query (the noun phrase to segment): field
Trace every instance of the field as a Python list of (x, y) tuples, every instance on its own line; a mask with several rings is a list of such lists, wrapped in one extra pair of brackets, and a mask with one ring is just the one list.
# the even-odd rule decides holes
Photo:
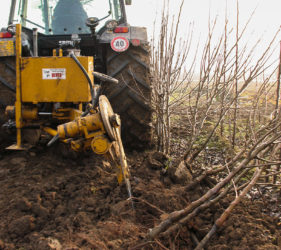
[[(127, 200), (127, 193), (124, 185), (118, 187), (115, 171), (105, 159), (90, 154), (82, 155), (77, 158), (62, 155), (63, 148), (46, 149), (42, 141), (41, 144), (27, 152), (6, 152), (2, 146), (0, 165), (0, 249), (19, 249), (23, 250), (34, 249), (140, 249), (194, 249), (197, 244), (211, 228), (214, 222), (228, 205), (233, 198), (234, 193), (229, 195), (216, 204), (201, 212), (178, 231), (171, 235), (163, 235), (154, 240), (143, 243), (150, 228), (154, 227), (171, 212), (181, 209), (202, 196), (217, 181), (213, 178), (202, 182), (191, 189), (186, 188), (188, 183), (176, 177), (174, 172), (169, 170), (170, 159), (163, 154), (154, 151), (140, 152), (128, 152), (127, 154), (132, 176), (131, 178), (135, 209), (132, 209), (131, 202)], [(281, 249), (281, 225), (280, 217), (281, 205), (280, 192), (264, 189), (255, 189), (240, 203), (221, 229), (215, 235), (205, 249)], [(185, 130), (174, 127), (174, 138), (186, 139)], [(209, 152), (209, 156), (215, 159), (219, 152)], [(198, 168), (190, 177), (190, 183), (197, 174)]]
[[(198, 5), (201, 13), (194, 13), (203, 22), (202, 14), (209, 19), (205, 28), (196, 25), (186, 10), (191, 10), (191, 1), (162, 1), (160, 12), (155, 13), (154, 22), (150, 21), (147, 34), (142, 21), (141, 26), (130, 26), (124, 8), (133, 1), (108, 1), (110, 11), (98, 18), (100, 10), (95, 1), (34, 1), (28, 8), (28, 1), (11, 1), (10, 26), (1, 32), (2, 54), (0, 58), (0, 250), (86, 250), (94, 249), (221, 250), (281, 250), (281, 118), (280, 93), (281, 55), (278, 62), (278, 41), (281, 28), (271, 37), (259, 30), (251, 31), (251, 22), (255, 21), (254, 12), (246, 20), (240, 11), (242, 1), (236, 0), (236, 5), (225, 6), (223, 12), (215, 14), (213, 2), (209, 0), (209, 15), (204, 14), (208, 4)], [(30, 147), (25, 151), (10, 151), (6, 148), (17, 141), (17, 146), (27, 143)], [(42, 26), (33, 21), (40, 16), (30, 15), (30, 6), (41, 12)], [(118, 184), (120, 169), (127, 183)], [(126, 173), (126, 157), (131, 173), (129, 178)], [(139, 1), (143, 5), (147, 21), (149, 17), (144, 1)], [(7, 56), (6, 45), (10, 47), (11, 56)], [(126, 152), (124, 156), (119, 129)], [(34, 62), (40, 62), (36, 68), (31, 68)], [(95, 11), (88, 16), (88, 7)], [(254, 32), (261, 36), (256, 41)]]

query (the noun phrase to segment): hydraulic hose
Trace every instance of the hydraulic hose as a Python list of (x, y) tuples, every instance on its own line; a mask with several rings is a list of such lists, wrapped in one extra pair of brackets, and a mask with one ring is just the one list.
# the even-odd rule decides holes
[[(71, 59), (72, 58), (82, 71), (86, 78), (90, 88), (90, 91), (92, 99), (92, 104), (94, 108), (97, 103), (97, 94), (93, 87), (93, 85), (90, 78), (85, 69), (74, 54), (73, 51), (70, 55)], [(59, 135), (57, 134), (51, 139), (47, 145), (49, 147), (51, 146), (59, 140)], [(88, 111), (86, 111), (80, 116), (85, 117), (88, 113)]]
[[(91, 80), (88, 74), (85, 69), (74, 54), (73, 51), (70, 55), (71, 59), (72, 58), (82, 71), (86, 78), (90, 88), (90, 91), (92, 99), (92, 104), (94, 108), (97, 104), (98, 100), (98, 94), (94, 88)], [(59, 136), (58, 134), (52, 138), (47, 145), (49, 147), (51, 146), (59, 140)], [(89, 111), (86, 111), (80, 116), (85, 117), (89, 112)]]
[(93, 85), (90, 78), (89, 77), (89, 76), (85, 69), (74, 54), (73, 51), (70, 55), (71, 59), (72, 57), (76, 63), (82, 71), (84, 74), (88, 82), (90, 88), (90, 92), (92, 97), (92, 104), (95, 108), (95, 106), (97, 102), (97, 96), (96, 92), (93, 87)]

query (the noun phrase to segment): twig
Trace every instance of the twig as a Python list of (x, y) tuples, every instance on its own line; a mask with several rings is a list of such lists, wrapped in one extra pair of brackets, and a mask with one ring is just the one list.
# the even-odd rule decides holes
[(148, 245), (150, 245), (156, 242), (154, 241), (146, 241), (148, 242), (141, 243), (138, 245), (128, 249), (129, 250), (135, 250), (140, 249)]
[(277, 172), (273, 172), (266, 175), (261, 175), (260, 178), (262, 178), (267, 177), (280, 175), (281, 177), (281, 171)]
[(194, 233), (192, 232), (190, 232), (192, 240), (193, 240), (196, 245), (196, 246), (200, 243), (198, 239)]
[(162, 243), (157, 240), (155, 240), (156, 243), (165, 250), (169, 250), (169, 249), (165, 247)]
[(260, 167), (264, 167), (269, 166), (269, 167), (277, 164), (275, 163), (264, 163), (266, 164), (263, 164), (251, 165), (246, 168), (253, 168)]
[[(178, 230), (183, 226), (191, 219), (195, 217), (200, 212), (206, 209), (211, 206), (211, 205), (216, 203), (220, 200), (226, 196), (231, 188), (231, 185), (227, 186), (229, 187), (224, 188), (224, 190), (216, 197), (204, 203), (198, 207), (191, 213), (189, 214), (171, 227), (164, 233), (163, 232), (163, 236), (167, 235), (172, 233), (173, 231)], [(235, 178), (234, 182), (237, 183), (238, 183), (243, 176), (248, 172), (248, 169), (245, 169), (240, 175)], [(238, 191), (243, 188), (244, 188), (244, 185), (242, 185), (242, 186), (238, 188)]]
[[(238, 194), (237, 187), (236, 187), (234, 179), (231, 180), (233, 187), (233, 188), (235, 192), (236, 197), (238, 197)], [(229, 174), (230, 172), (230, 171), (227, 165), (226, 165), (228, 172)], [(234, 147), (234, 144), (233, 145)]]
[(281, 187), (281, 184), (265, 183), (256, 183), (256, 185), (270, 186), (274, 186)]
[(259, 177), (262, 172), (262, 169), (257, 169), (254, 175), (254, 176), (248, 186), (243, 190), (239, 196), (235, 198), (235, 199), (230, 205), (216, 221), (212, 228), (209, 232), (203, 239), (200, 243), (195, 249), (196, 250), (201, 250), (215, 233), (219, 227), (220, 229), (224, 223), (231, 213), (234, 208), (241, 200), (250, 190), (255, 184)]
[(215, 169), (212, 169), (207, 171), (201, 175), (197, 177), (189, 184), (185, 187), (186, 192), (187, 191), (190, 190), (194, 187), (200, 183), (207, 177), (211, 175), (213, 175), (223, 171), (227, 167), (223, 166)]
[(136, 200), (147, 205), (156, 210), (160, 213), (162, 214), (166, 214), (167, 213), (154, 205), (150, 203), (145, 200), (135, 197), (131, 197), (131, 199)]
[(261, 191), (259, 186), (257, 186), (257, 189), (261, 198), (262, 198), (264, 205), (266, 205), (266, 201)]
[(271, 164), (273, 165), (276, 164), (281, 164), (281, 162), (279, 161), (270, 161), (266, 159), (260, 157), (256, 157), (257, 159)]
[[(213, 196), (219, 192), (222, 188), (230, 182), (233, 177), (237, 174), (255, 158), (260, 152), (264, 150), (270, 145), (277, 139), (281, 136), (280, 133), (276, 135), (272, 135), (272, 137), (266, 141), (265, 141), (260, 138), (259, 143), (254, 144), (249, 150), (247, 156), (237, 167), (233, 169), (231, 173), (227, 176), (213, 188), (211, 189), (199, 199), (191, 203), (185, 208), (181, 210), (170, 213), (167, 219), (164, 220), (158, 225), (152, 229), (149, 230), (148, 235), (148, 239), (152, 239), (161, 233), (164, 232), (175, 223), (179, 221), (185, 217), (189, 214), (195, 209), (207, 201)], [(267, 134), (273, 133), (272, 130), (269, 130)], [(266, 138), (267, 135), (262, 136)], [(260, 145), (258, 144), (264, 142)]]

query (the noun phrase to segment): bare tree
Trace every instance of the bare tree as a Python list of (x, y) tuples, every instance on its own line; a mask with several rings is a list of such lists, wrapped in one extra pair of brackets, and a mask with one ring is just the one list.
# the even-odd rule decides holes
[[(231, 44), (231, 36), (232, 28), (228, 33), (227, 22), (223, 33), (218, 41), (213, 42), (213, 34), (216, 23), (216, 19), (209, 30), (209, 34), (206, 43), (201, 62), (200, 77), (198, 84), (189, 93), (189, 105), (185, 108), (188, 110), (189, 124), (191, 131), (189, 141), (189, 146), (184, 156), (184, 160), (186, 164), (191, 164), (198, 155), (203, 151), (221, 123), (231, 111), (237, 109), (236, 104), (241, 95), (248, 87), (256, 77), (260, 76), (271, 65), (268, 61), (273, 52), (272, 47), (278, 32), (262, 55), (253, 63), (254, 54), (260, 41), (259, 39), (250, 50), (245, 45), (237, 52), (237, 46), (246, 30), (249, 20), (246, 24), (233, 44)], [(205, 139), (201, 145), (194, 146), (197, 139), (203, 131), (206, 132), (205, 127), (211, 121), (212, 127), (207, 135), (205, 133)], [(208, 97), (206, 94), (208, 89)], [(223, 60), (220, 56), (223, 55)]]
[(171, 17), (169, 12), (170, 6), (170, 1), (165, 0), (161, 18), (161, 27), (158, 37), (154, 34), (151, 45), (151, 59), (152, 91), (152, 102), (155, 110), (156, 122), (157, 149), (165, 153), (169, 154), (170, 150), (171, 128), (171, 116), (177, 106), (184, 101), (188, 94), (187, 90), (192, 80), (194, 68), (194, 62), (186, 69), (186, 61), (190, 53), (192, 37), (192, 25), (190, 25), (187, 36), (183, 39), (179, 37), (179, 30), (184, 2), (184, 0), (181, 1), (180, 7), (177, 16)]
[[(234, 150), (223, 166), (219, 168), (206, 171), (195, 179), (184, 188), (190, 189), (211, 175), (224, 171), (226, 176), (199, 198), (180, 210), (171, 213), (156, 226), (147, 233), (147, 240), (154, 239), (159, 236), (167, 236), (180, 229), (192, 218), (233, 191), (237, 195), (229, 207), (221, 216), (212, 229), (198, 246), (198, 250), (202, 248), (214, 233), (217, 228), (221, 226), (234, 208), (253, 186), (268, 185), (268, 179), (262, 183), (261, 178), (269, 177), (275, 180), (271, 185), (276, 185), (276, 177), (280, 174), (280, 168), (272, 169), (272, 166), (280, 164), (279, 155), (281, 133), (279, 129), (281, 122), (281, 115), (278, 96), (280, 91), (277, 86), (277, 100), (275, 105), (270, 105), (271, 94), (275, 95), (274, 83), (270, 80), (277, 69), (273, 69), (271, 74), (265, 75), (272, 68), (275, 62), (270, 60), (274, 52), (274, 46), (279, 29), (262, 53), (258, 53), (259, 39), (250, 47), (242, 41), (254, 12), (242, 28), (238, 30), (239, 22), (239, 6), (237, 1), (236, 29), (229, 27), (226, 14), (223, 31), (218, 39), (214, 35), (217, 24), (217, 18), (212, 23), (209, 19), (209, 30), (202, 54), (198, 81), (193, 80), (194, 62), (184, 74), (183, 81), (178, 81), (183, 74), (179, 72), (190, 49), (190, 43), (185, 42), (184, 54), (178, 54), (176, 62), (182, 62), (176, 70), (172, 70), (174, 66), (175, 51), (173, 46), (178, 32), (178, 20), (175, 31), (168, 35), (169, 13), (165, 8), (162, 14), (162, 24), (160, 36), (157, 47), (153, 47), (152, 63), (153, 67), (153, 77), (154, 99), (156, 110), (156, 120), (159, 149), (169, 154), (171, 123), (170, 119), (172, 112), (179, 109), (186, 112), (187, 124), (189, 131), (188, 146), (180, 164), (190, 167), (206, 147), (220, 126), (221, 135), (228, 136)], [(251, 85), (255, 79), (262, 76), (262, 81), (259, 85), (259, 89), (246, 104), (241, 101), (243, 93), (251, 94)], [(225, 122), (229, 121), (228, 135), (225, 131)], [(249, 177), (247, 182), (240, 182), (243, 176)], [(198, 145), (197, 140), (203, 135), (203, 139)], [(180, 18), (183, 4), (183, 0), (179, 13)], [(256, 169), (254, 175), (250, 170)], [(271, 112), (275, 112), (272, 117)]]
[[(192, 202), (185, 208), (181, 210), (173, 212), (164, 220), (158, 225), (149, 231), (148, 236), (149, 239), (155, 238), (161, 233), (168, 231), (169, 234), (179, 229), (184, 225), (200, 211), (208, 207), (213, 203), (209, 200), (213, 200), (220, 196), (219, 192), (237, 176), (242, 171), (248, 167), (250, 163), (260, 155), (264, 155), (268, 152), (268, 148), (281, 137), (281, 133), (274, 133), (277, 127), (281, 125), (280, 118), (280, 117), (270, 122), (262, 129), (259, 132), (261, 135), (258, 141), (252, 145), (250, 140), (248, 143), (248, 147), (243, 149), (238, 153), (235, 156), (227, 165), (232, 171), (221, 181), (201, 197), (197, 200)], [(255, 165), (251, 168), (255, 168), (258, 166)]]

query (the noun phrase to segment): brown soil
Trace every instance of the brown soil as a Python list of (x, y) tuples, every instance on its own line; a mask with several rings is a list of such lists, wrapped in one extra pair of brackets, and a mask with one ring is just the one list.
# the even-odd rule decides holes
[[(39, 146), (36, 151), (24, 152), (0, 152), (0, 249), (42, 249), (128, 249), (141, 243), (149, 229), (159, 223), (161, 215), (181, 209), (191, 201), (200, 197), (206, 191), (203, 185), (187, 193), (180, 184), (175, 184), (168, 175), (163, 174), (164, 162), (160, 162), (159, 157), (152, 163), (148, 153), (131, 153), (128, 157), (132, 172), (132, 178), (131, 182), (134, 196), (139, 199), (134, 202), (135, 212), (131, 207), (131, 203), (127, 200), (127, 193), (124, 185), (118, 186), (115, 171), (103, 158), (90, 155), (83, 155), (76, 159), (63, 158), (53, 149), (47, 150)], [(221, 229), (209, 243), (207, 249), (281, 249), (281, 233), (280, 222), (277, 217), (268, 216), (270, 204), (258, 199), (254, 200), (245, 200), (236, 208), (235, 212)], [(178, 233), (169, 238), (160, 238), (158, 243), (152, 243), (140, 249), (163, 249), (160, 244), (170, 249), (195, 249), (195, 237), (199, 240), (210, 230), (214, 222), (228, 205), (232, 197), (228, 197), (218, 204), (203, 212)]]
[(5, 86), (2, 82), (4, 79), (4, 81), (12, 86), (16, 86), (15, 69), (15, 62), (14, 57), (1, 57), (0, 60), (0, 78), (1, 76), (0, 83), (0, 135), (0, 145), (5, 144), (9, 141), (10, 136), (8, 131), (1, 128), (3, 124), (7, 122), (8, 119), (5, 115), (5, 109), (7, 105), (13, 105), (15, 101), (15, 93), (13, 92)]

